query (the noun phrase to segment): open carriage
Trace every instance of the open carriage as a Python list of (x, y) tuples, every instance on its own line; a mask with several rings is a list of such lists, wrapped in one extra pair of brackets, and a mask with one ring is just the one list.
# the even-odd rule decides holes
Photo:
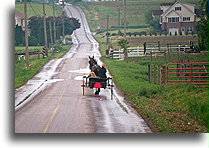
[(95, 95), (99, 95), (100, 91), (101, 88), (105, 89), (107, 89), (105, 88), (110, 89), (111, 95), (111, 100), (113, 97), (113, 87), (114, 87), (112, 78), (111, 77), (107, 77), (105, 73), (106, 73), (106, 68), (105, 70), (97, 64), (97, 61), (93, 58), (95, 57), (89, 57), (90, 61), (89, 59), (89, 65), (90, 65), (89, 67), (91, 71), (91, 72), (95, 73), (95, 76), (90, 76), (92, 75), (87, 76), (83, 76), (83, 82), (81, 86), (82, 88), (83, 86), (83, 96), (85, 92), (84, 93), (85, 88), (95, 89)]
[(99, 95), (100, 91), (101, 88), (105, 89), (107, 89), (105, 88), (110, 89), (111, 97), (112, 100), (113, 96), (113, 87), (114, 87), (113, 83), (112, 78), (108, 77), (109, 78), (103, 78), (95, 77), (83, 76), (83, 84), (81, 85), (83, 88), (83, 95), (85, 95), (85, 88), (95, 89), (95, 95)]

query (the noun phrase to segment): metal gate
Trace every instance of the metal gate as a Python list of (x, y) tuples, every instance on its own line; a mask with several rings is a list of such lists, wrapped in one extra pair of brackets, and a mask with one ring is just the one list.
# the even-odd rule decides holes
[(192, 84), (198, 87), (208, 87), (208, 77), (209, 79), (208, 72), (208, 62), (203, 62), (199, 63), (170, 63), (166, 65), (167, 83), (169, 85), (175, 85), (188, 84)]

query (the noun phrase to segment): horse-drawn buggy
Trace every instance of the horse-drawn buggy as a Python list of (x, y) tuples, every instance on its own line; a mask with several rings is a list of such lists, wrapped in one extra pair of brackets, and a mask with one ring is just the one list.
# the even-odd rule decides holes
[(106, 71), (105, 64), (101, 64), (103, 65), (100, 67), (97, 62), (94, 58), (94, 55), (91, 59), (91, 57), (89, 57), (89, 67), (91, 71), (89, 75), (87, 76), (83, 76), (83, 84), (80, 86), (83, 87), (83, 96), (84, 94), (84, 90), (86, 86), (86, 88), (95, 89), (95, 95), (99, 95), (101, 87), (102, 88), (106, 89), (110, 89), (111, 95), (111, 100), (113, 97), (113, 87), (114, 87), (112, 78), (106, 76)]

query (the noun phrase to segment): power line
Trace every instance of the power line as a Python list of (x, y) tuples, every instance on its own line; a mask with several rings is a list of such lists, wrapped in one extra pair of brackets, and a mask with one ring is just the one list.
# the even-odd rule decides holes
[(29, 3), (29, 4), (31, 8), (36, 15), (38, 15), (32, 6), (30, 2)]

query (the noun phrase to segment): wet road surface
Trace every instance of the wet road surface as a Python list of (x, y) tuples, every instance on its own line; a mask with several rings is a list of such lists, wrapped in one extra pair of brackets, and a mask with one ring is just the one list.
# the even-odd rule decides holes
[(85, 17), (81, 9), (70, 5), (66, 5), (65, 10), (67, 15), (70, 17), (72, 16), (79, 19), (81, 24), (81, 28), (75, 31), (73, 35), (73, 40), (74, 44), (71, 49), (63, 58), (59, 59), (53, 60), (46, 64), (39, 73), (24, 86), (16, 90), (15, 95), (15, 133), (151, 133), (150, 129), (141, 117), (125, 102), (124, 98), (116, 93), (114, 89), (114, 97), (111, 101), (109, 89), (102, 89), (99, 96), (95, 96), (93, 90), (88, 88), (85, 89), (85, 96), (82, 95), (82, 90), (81, 86), (82, 82), (82, 76), (89, 74), (88, 63), (88, 56), (95, 56), (100, 64), (99, 57), (101, 56), (98, 49), (98, 44), (92, 36)]

